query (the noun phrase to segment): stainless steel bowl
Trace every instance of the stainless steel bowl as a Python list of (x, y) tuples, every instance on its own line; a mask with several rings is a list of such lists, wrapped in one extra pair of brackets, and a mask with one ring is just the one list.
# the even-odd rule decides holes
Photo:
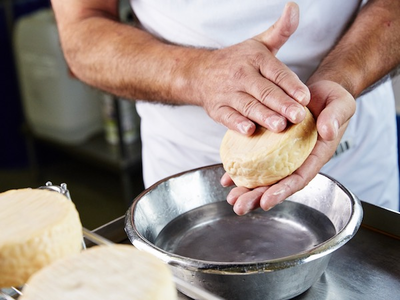
[[(224, 171), (221, 165), (213, 165), (185, 172), (162, 180), (139, 195), (126, 213), (125, 230), (132, 244), (137, 248), (151, 253), (170, 265), (175, 276), (211, 292), (226, 299), (289, 299), (304, 292), (316, 282), (326, 269), (332, 253), (353, 237), (360, 225), (362, 218), (362, 207), (356, 196), (336, 181), (320, 173), (302, 190), (268, 212), (258, 210), (245, 216), (235, 216), (230, 205), (226, 203), (226, 197), (231, 188), (223, 188), (219, 182)], [(181, 291), (190, 297), (190, 289)]]

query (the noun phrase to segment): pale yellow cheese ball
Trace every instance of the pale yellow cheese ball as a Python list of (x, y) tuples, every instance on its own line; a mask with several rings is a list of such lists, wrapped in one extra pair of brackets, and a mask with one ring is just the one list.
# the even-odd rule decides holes
[(23, 295), (19, 300), (54, 300), (91, 299), (112, 300), (116, 299), (143, 300), (177, 300), (178, 296), (171, 271), (165, 263), (151, 254), (139, 250), (131, 245), (119, 244), (100, 246), (94, 246), (77, 254), (60, 260), (41, 270), (32, 276), (22, 291)]
[(255, 188), (261, 186), (268, 186), (275, 183), (291, 174), (300, 167), (310, 154), (316, 143), (317, 139), (317, 132), (315, 119), (309, 110), (305, 108), (306, 112), (306, 116), (304, 120), (298, 124), (289, 124), (285, 130), (279, 133), (275, 133), (263, 127), (258, 126), (255, 133), (250, 136), (245, 136), (232, 130), (227, 131), (222, 141), (220, 148), (220, 155), (225, 171), (229, 174), (236, 186), (241, 186), (249, 188)]
[(79, 215), (73, 203), (65, 196), (54, 191), (27, 188), (8, 191), (0, 194), (0, 287), (22, 286), (36, 272), (57, 260), (73, 254), (79, 253), (82, 249), (82, 227)]

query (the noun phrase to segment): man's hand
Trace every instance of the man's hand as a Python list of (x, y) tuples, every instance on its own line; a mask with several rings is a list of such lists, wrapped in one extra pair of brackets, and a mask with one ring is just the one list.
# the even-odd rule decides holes
[(222, 49), (200, 54), (196, 64), (192, 70), (200, 96), (200, 104), (213, 119), (231, 129), (250, 136), (255, 130), (255, 122), (275, 132), (280, 132), (285, 128), (287, 119), (293, 123), (298, 123), (304, 119), (305, 113), (303, 107), (309, 103), (310, 97), (309, 91), (305, 84), (301, 82), (297, 75), (275, 57), (276, 53), (285, 43), (297, 28), (299, 20), (299, 10), (297, 5), (293, 3), (288, 3), (285, 8), (280, 18), (271, 28), (259, 35), (236, 45)]
[(182, 46), (165, 42), (138, 28), (118, 22), (117, 0), (108, 1), (90, 0), (85, 1), (73, 0), (68, 1), (52, 0), (52, 6), (56, 16), (61, 42), (66, 60), (73, 73), (82, 81), (103, 90), (127, 99), (144, 99), (169, 104), (202, 106), (213, 120), (243, 134), (250, 135), (254, 132), (256, 123), (278, 133), (286, 127), (287, 120), (296, 124), (306, 117), (302, 106), (307, 105), (310, 99), (310, 94), (306, 85), (285, 65), (274, 56), (298, 27), (299, 19), (299, 9), (296, 3), (288, 3), (278, 21), (266, 31), (257, 36), (232, 46), (216, 50)]
[[(317, 119), (318, 140), (312, 152), (302, 166), (291, 175), (283, 179), (274, 185), (266, 187), (259, 187), (252, 190), (242, 187), (235, 187), (228, 195), (227, 200), (233, 207), (235, 212), (239, 215), (243, 215), (254, 209), (260, 207), (264, 210), (268, 210), (283, 201), (289, 196), (305, 187), (317, 174), (323, 165), (332, 157), (349, 122), (355, 111), (355, 100), (342, 86), (334, 82), (325, 80), (315, 82), (309, 86), (311, 94), (311, 101), (308, 107)], [(234, 184), (227, 173), (221, 178), (221, 184), (226, 186)]]

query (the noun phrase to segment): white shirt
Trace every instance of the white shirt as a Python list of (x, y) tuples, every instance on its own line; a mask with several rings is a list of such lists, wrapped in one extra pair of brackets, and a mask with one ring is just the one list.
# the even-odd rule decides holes
[[(360, 199), (397, 210), (398, 206), (398, 180), (396, 130), (394, 100), (390, 82), (357, 100), (357, 111), (342, 141), (344, 145), (350, 145), (350, 148), (333, 158), (321, 171), (335, 178), (355, 193)], [(221, 0), (217, 1), (197, 0), (131, 0), (132, 7), (142, 26), (151, 33), (173, 43), (202, 47), (221, 48), (235, 44), (252, 37), (268, 29), (280, 16), (286, 1), (278, 0)], [(148, 186), (165, 177), (187, 170), (220, 162), (219, 147), (226, 128), (212, 120), (202, 108), (193, 106), (170, 106), (139, 101), (137, 105), (138, 112), (141, 117), (141, 134), (143, 146), (143, 168), (145, 185)], [(277, 57), (292, 69), (305, 82), (340, 36), (355, 12), (359, 9), (361, 0), (299, 0), (300, 14), (300, 24), (296, 31), (278, 53)]]

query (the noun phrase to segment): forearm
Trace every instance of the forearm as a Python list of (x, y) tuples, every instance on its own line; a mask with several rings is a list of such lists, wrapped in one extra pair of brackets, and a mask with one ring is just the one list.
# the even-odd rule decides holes
[(332, 51), (329, 53), (309, 80), (308, 84), (324, 79), (333, 81), (340, 84), (356, 98), (364, 90), (387, 74), (400, 63), (400, 1), (384, 0), (370, 0), (367, 4), (361, 11), (346, 33), (340, 40)]
[(286, 5), (279, 20), (272, 26), (260, 34), (232, 46), (214, 50), (173, 45), (158, 39), (146, 32), (132, 26), (118, 22), (116, 6), (118, 0), (68, 0), (52, 0), (59, 30), (64, 54), (73, 73), (81, 80), (101, 89), (126, 98), (156, 101), (168, 104), (188, 104), (201, 106), (213, 120), (243, 134), (250, 135), (255, 131), (256, 123), (278, 132), (284, 129), (288, 121), (295, 123), (301, 122), (305, 115), (303, 106), (309, 104), (310, 96), (308, 88), (290, 69), (276, 58), (275, 54), (297, 28), (298, 22), (298, 6), (292, 2)]
[[(145, 32), (129, 25), (120, 23), (112, 13), (106, 15), (102, 12), (79, 13), (75, 11), (66, 13), (64, 11), (61, 17), (57, 18), (61, 41), (65, 57), (71, 70), (76, 77), (92, 86), (117, 95), (132, 99), (141, 99), (161, 101), (168, 103), (181, 104), (196, 104), (196, 98), (191, 98), (184, 96), (191, 94), (185, 73), (196, 59), (200, 55), (207, 50), (185, 48), (167, 44)], [(71, 15), (75, 18), (65, 17)]]

